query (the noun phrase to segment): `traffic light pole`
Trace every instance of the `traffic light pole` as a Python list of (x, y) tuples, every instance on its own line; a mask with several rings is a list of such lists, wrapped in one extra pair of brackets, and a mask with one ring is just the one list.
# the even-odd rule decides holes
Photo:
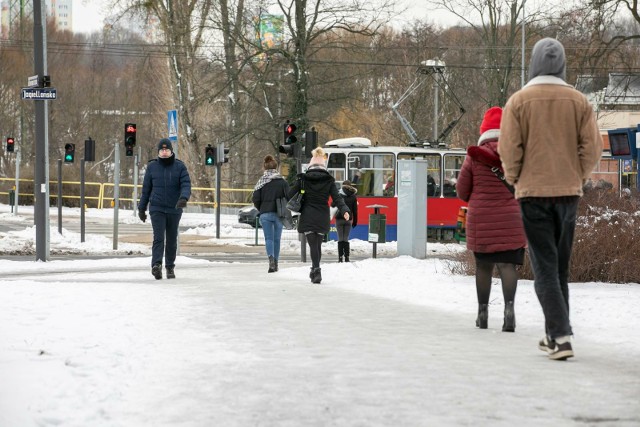
[[(298, 233), (300, 234), (301, 250), (301, 260), (302, 262), (306, 262), (306, 246), (307, 244), (306, 239), (306, 235), (303, 233)], [(301, 160), (302, 155), (301, 150), (297, 150), (296, 163), (296, 170), (298, 174), (303, 172), (302, 171), (302, 158)]]
[(85, 211), (84, 207), (85, 203), (85, 159), (84, 157), (80, 159), (80, 177), (81, 181), (80, 192), (80, 223), (81, 243), (85, 243)]
[(20, 168), (21, 156), (22, 136), (21, 132), (20, 145), (17, 150), (16, 156), (15, 177), (15, 183), (14, 188), (15, 186), (14, 209), (14, 215), (16, 216), (18, 215), (19, 195), (20, 186), (19, 184)]
[(221, 171), (222, 163), (218, 160), (216, 163), (216, 195), (215, 199), (216, 203), (215, 213), (216, 229), (216, 238), (220, 240), (220, 211), (221, 205), (220, 207), (221, 187)]
[(138, 194), (138, 186), (139, 164), (139, 160), (141, 157), (141, 147), (138, 147), (138, 153), (134, 157), (134, 165), (133, 188), (133, 204), (132, 209), (134, 218), (137, 214)]
[(114, 214), (113, 245), (113, 249), (116, 250), (118, 249), (118, 224), (119, 202), (119, 195), (120, 173), (120, 161), (119, 144), (117, 143), (115, 144), (114, 159), (115, 159), (114, 164)]
[(58, 174), (57, 199), (58, 221), (58, 233), (62, 235), (62, 177), (62, 159), (58, 159)]
[[(36, 229), (36, 261), (48, 262), (50, 253), (49, 246), (49, 194), (48, 141), (48, 105), (46, 100), (35, 100), (35, 154), (34, 177), (34, 194), (35, 198), (34, 215), (34, 221)], [(36, 75), (41, 76), (47, 75), (46, 40), (46, 17), (42, 0), (33, 0), (33, 7), (34, 27), (33, 31), (34, 55), (34, 70)]]

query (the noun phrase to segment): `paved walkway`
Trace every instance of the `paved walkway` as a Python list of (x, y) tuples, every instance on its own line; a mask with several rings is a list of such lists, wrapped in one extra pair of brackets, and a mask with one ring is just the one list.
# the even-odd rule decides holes
[[(0, 357), (0, 414), (27, 422), (18, 425), (113, 426), (568, 426), (640, 426), (640, 363), (614, 349), (581, 342), (579, 358), (568, 362), (550, 362), (543, 353), (532, 356), (533, 337), (524, 333), (490, 333), (471, 328), (468, 317), (341, 290), (329, 285), (311, 286), (304, 270), (299, 281), (264, 272), (263, 264), (218, 264), (211, 267), (178, 267), (176, 281), (153, 281), (147, 269), (123, 274), (102, 272), (79, 278), (32, 276), (28, 285), (13, 277), (0, 288), (0, 325), (10, 326), (9, 350)], [(35, 339), (46, 353), (42, 358), (31, 357), (26, 370), (13, 370), (23, 348)], [(29, 336), (39, 319), (46, 319), (46, 338)], [(16, 306), (8, 301), (22, 301), (29, 295), (39, 295), (26, 306)], [(10, 381), (18, 381), (22, 392), (6, 393)], [(82, 411), (68, 412), (81, 399)], [(56, 321), (59, 310), (69, 314)]]

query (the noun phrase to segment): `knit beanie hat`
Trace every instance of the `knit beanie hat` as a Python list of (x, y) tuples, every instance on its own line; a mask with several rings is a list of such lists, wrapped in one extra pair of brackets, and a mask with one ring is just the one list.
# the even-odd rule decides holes
[(531, 79), (535, 77), (548, 75), (557, 77), (566, 80), (566, 59), (563, 45), (557, 40), (550, 38), (545, 38), (540, 40), (534, 45), (530, 62), (529, 77)]
[(164, 148), (168, 148), (172, 153), (173, 151), (173, 149), (172, 144), (170, 140), (166, 138), (164, 138), (159, 141), (157, 149), (159, 151)]
[(500, 129), (501, 118), (502, 114), (502, 109), (499, 107), (491, 107), (486, 111), (482, 122), (480, 128), (480, 135), (489, 130), (496, 129)]

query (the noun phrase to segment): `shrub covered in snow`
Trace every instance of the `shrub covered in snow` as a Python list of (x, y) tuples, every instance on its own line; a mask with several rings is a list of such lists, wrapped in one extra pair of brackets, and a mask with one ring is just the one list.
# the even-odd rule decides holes
[[(580, 201), (572, 257), (570, 276), (572, 282), (640, 283), (640, 269), (635, 267), (640, 261), (640, 198), (638, 194), (619, 196), (617, 192), (606, 189), (589, 189)], [(454, 255), (454, 260), (448, 264), (452, 273), (470, 275), (475, 275), (475, 264), (473, 254), (467, 250)], [(527, 255), (524, 265), (518, 269), (522, 279), (533, 279), (532, 269)]]

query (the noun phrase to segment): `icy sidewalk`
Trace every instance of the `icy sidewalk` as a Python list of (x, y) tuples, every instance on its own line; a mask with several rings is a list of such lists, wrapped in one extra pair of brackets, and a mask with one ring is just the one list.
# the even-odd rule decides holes
[[(638, 285), (572, 284), (576, 358), (565, 362), (550, 361), (535, 347), (542, 327), (540, 311), (528, 281), (519, 287), (516, 305), (517, 333), (502, 333), (500, 286), (494, 286), (488, 331), (476, 329), (473, 278), (449, 276), (441, 262), (400, 258), (323, 266), (323, 285), (309, 285), (308, 266), (286, 265), (279, 273), (266, 274), (267, 264), (215, 264), (180, 257), (176, 267), (177, 280), (155, 281), (149, 273), (148, 259), (139, 258), (93, 261), (31, 263), (24, 276), (12, 276), (0, 282), (0, 426), (294, 426), (547, 425), (580, 426), (589, 425), (640, 426), (639, 336), (634, 327), (640, 302)], [(85, 271), (99, 266), (100, 273)]]

